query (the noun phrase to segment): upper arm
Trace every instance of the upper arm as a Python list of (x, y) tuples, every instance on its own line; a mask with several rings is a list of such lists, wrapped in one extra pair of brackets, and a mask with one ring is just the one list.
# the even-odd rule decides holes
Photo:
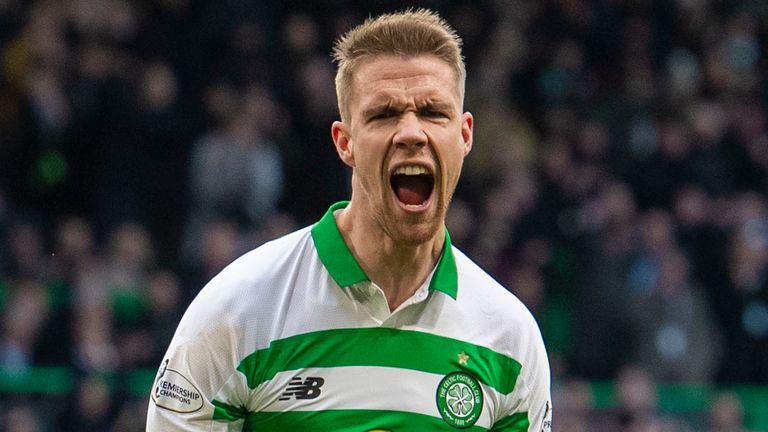
[(534, 324), (534, 329), (532, 337), (529, 343), (531, 348), (531, 353), (528, 363), (529, 372), (525, 374), (525, 383), (528, 387), (527, 408), (530, 425), (527, 432), (551, 432), (552, 411), (551, 394), (551, 381), (550, 368), (547, 354), (540, 331)]
[(206, 313), (202, 313), (193, 305), (183, 318), (159, 369), (151, 391), (147, 420), (147, 431), (241, 431), (244, 414), (237, 417), (222, 415), (230, 411), (244, 413), (248, 398), (248, 391), (237, 371), (237, 338), (234, 327)]
[(551, 432), (552, 408), (550, 386), (551, 382), (549, 361), (540, 331), (533, 321), (528, 337), (523, 339), (524, 350), (521, 356), (521, 371), (511, 402), (507, 409), (494, 424), (491, 430), (495, 432)]

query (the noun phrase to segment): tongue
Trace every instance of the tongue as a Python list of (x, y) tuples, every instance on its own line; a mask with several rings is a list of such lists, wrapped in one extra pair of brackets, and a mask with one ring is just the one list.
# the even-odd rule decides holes
[(403, 203), (409, 205), (419, 205), (423, 203), (428, 199), (430, 192), (430, 186), (429, 181), (419, 176), (398, 176), (394, 185), (394, 189), (399, 200)]

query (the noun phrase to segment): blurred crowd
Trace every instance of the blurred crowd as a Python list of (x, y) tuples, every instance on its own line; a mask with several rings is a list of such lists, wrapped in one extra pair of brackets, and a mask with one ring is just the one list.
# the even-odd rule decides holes
[[(768, 384), (768, 3), (760, 0), (508, 0), (354, 1), (139, 0), (0, 0), (0, 375), (13, 378), (37, 367), (63, 366), (73, 373), (72, 389), (62, 395), (15, 393), (0, 395), (0, 431), (141, 431), (147, 396), (131, 393), (129, 372), (156, 369), (184, 308), (209, 278), (237, 256), (267, 240), (316, 221), (332, 202), (349, 197), (349, 174), (332, 149), (329, 124), (338, 117), (330, 52), (334, 38), (370, 14), (416, 5), (437, 9), (463, 38), (468, 74), (466, 108), (475, 115), (475, 142), (447, 220), (454, 242), (526, 303), (539, 320), (552, 360), (556, 431), (747, 431), (744, 402), (729, 386)], [(715, 387), (702, 412), (666, 413), (659, 409), (656, 386), (662, 383)], [(597, 410), (593, 382), (615, 383), (614, 403)]]

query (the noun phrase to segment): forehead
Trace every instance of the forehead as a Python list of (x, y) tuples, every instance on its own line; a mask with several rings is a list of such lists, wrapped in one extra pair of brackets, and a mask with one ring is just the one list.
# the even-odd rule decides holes
[(368, 103), (381, 99), (425, 97), (451, 99), (458, 102), (459, 97), (459, 83), (452, 68), (444, 61), (435, 56), (428, 55), (412, 57), (391, 56), (385, 55), (365, 61), (358, 65), (353, 84), (353, 102)]

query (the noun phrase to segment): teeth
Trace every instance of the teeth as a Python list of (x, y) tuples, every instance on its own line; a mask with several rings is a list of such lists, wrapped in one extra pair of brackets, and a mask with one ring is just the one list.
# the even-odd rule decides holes
[(408, 166), (402, 166), (396, 169), (394, 173), (396, 175), (416, 175), (429, 174), (426, 168), (422, 166), (414, 165), (410, 165)]

